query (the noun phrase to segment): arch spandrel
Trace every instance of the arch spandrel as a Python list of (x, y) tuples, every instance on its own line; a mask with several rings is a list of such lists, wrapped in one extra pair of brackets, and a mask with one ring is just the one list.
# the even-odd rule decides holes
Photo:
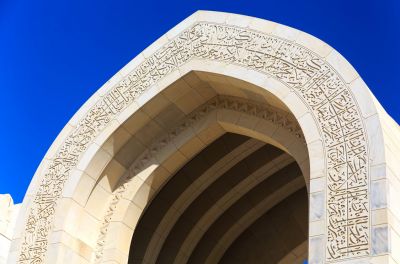
[[(310, 261), (334, 261), (371, 256), (371, 234), (369, 179), (370, 151), (376, 152), (383, 144), (383, 138), (375, 137), (371, 144), (363, 106), (368, 105), (375, 111), (375, 105), (370, 97), (361, 97), (354, 94), (354, 85), (359, 79), (358, 74), (339, 54), (324, 43), (302, 32), (275, 23), (238, 15), (200, 11), (188, 18), (157, 41), (124, 68), (99, 90), (77, 114), (70, 123), (69, 130), (62, 132), (62, 136), (54, 143), (46, 157), (49, 161), (44, 170), (36, 175), (33, 182), (40, 182), (35, 186), (31, 184), (32, 203), (26, 211), (25, 229), (15, 236), (21, 240), (18, 263), (43, 263), (49, 247), (48, 241), (56, 214), (56, 205), (62, 195), (65, 184), (69, 179), (70, 173), (78, 164), (83, 154), (105, 129), (110, 134), (131, 114), (160, 92), (169, 84), (191, 70), (205, 70), (223, 74), (243, 80), (266, 89), (284, 102), (297, 119), (305, 136), (310, 157), (311, 194), (313, 190), (313, 182), (326, 181), (326, 188), (316, 189), (315, 194), (322, 197), (324, 213), (318, 214), (310, 225), (321, 226), (315, 236), (310, 237)], [(362, 85), (362, 90), (368, 91), (368, 87)], [(304, 109), (296, 105), (306, 105)]]

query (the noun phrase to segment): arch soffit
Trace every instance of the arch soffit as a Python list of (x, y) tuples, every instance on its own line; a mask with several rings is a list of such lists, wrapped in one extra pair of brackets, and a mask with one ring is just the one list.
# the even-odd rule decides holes
[[(118, 174), (122, 175), (116, 188), (110, 194), (111, 198), (104, 198), (105, 203), (104, 208), (108, 208), (108, 212), (103, 212), (97, 207), (93, 209), (87, 209), (93, 214), (97, 213), (102, 220), (102, 235), (98, 238), (96, 250), (99, 259), (104, 248), (108, 247), (105, 237), (111, 220), (115, 222), (123, 222), (134, 229), (137, 219), (130, 223), (123, 220), (132, 219), (131, 212), (143, 211), (157, 193), (159, 188), (183, 165), (212, 141), (226, 132), (230, 132), (249, 136), (276, 146), (291, 154), (299, 163), (305, 174), (308, 174), (308, 157), (303, 136), (299, 127), (296, 123), (294, 117), (276, 108), (247, 100), (228, 96), (216, 96), (199, 107), (171, 129), (165, 132), (163, 136), (147, 147), (141, 155), (124, 171), (117, 170)], [(64, 197), (71, 197), (84, 203), (88, 200), (90, 194), (86, 193), (85, 198), (80, 191), (84, 188), (79, 186), (71, 189), (73, 193), (64, 193)], [(65, 218), (56, 229), (61, 229), (72, 220)], [(92, 158), (95, 153), (89, 152), (84, 159), (96, 162), (96, 158)], [(88, 170), (82, 166), (81, 174)], [(85, 234), (84, 230), (79, 231), (75, 234)], [(101, 174), (91, 176), (97, 179)], [(128, 200), (129, 206), (134, 208), (126, 209)], [(279, 134), (279, 137), (274, 137), (273, 134)], [(81, 198), (75, 198), (78, 194)], [(90, 245), (94, 243), (86, 241)], [(103, 188), (99, 186), (95, 188)]]
[[(212, 99), (188, 116), (183, 123), (171, 131), (164, 137), (159, 140), (144, 153), (141, 158), (137, 159), (130, 167), (130, 178), (137, 176), (143, 180), (143, 184), (139, 187), (135, 186), (135, 191), (128, 187), (127, 193), (129, 193), (133, 196), (126, 198), (137, 203), (138, 196), (143, 193), (142, 188), (149, 190), (147, 181), (152, 182), (148, 179), (154, 179), (153, 174), (160, 175), (156, 170), (159, 168), (164, 171), (163, 176), (163, 182), (167, 181), (177, 170), (200, 150), (201, 146), (194, 151), (190, 150), (194, 155), (190, 156), (179, 150), (186, 149), (191, 149), (186, 145), (193, 144), (193, 139), (198, 138), (201, 140), (211, 141), (226, 132), (231, 132), (246, 135), (272, 144), (286, 150), (294, 156), (300, 164), (308, 165), (308, 158), (301, 133), (286, 115), (285, 121), (279, 118), (279, 122), (284, 121), (283, 123), (272, 123), (273, 116), (265, 112), (260, 104), (258, 110), (255, 104), (236, 98), (228, 97), (218, 97)], [(177, 152), (182, 152), (177, 155), (183, 158), (180, 163), (175, 163), (172, 168), (170, 164), (166, 165)], [(145, 203), (139, 203), (142, 211), (149, 204), (155, 194), (153, 193), (145, 199)], [(275, 140), (268, 139), (268, 134), (273, 132), (279, 133), (282, 137)], [(159, 156), (155, 158), (149, 153), (163, 153), (162, 157)], [(157, 147), (164, 144), (163, 150)], [(245, 118), (240, 118), (241, 114), (245, 114)], [(152, 170), (145, 170), (152, 166)], [(309, 169), (303, 166), (304, 170)], [(246, 120), (245, 124), (241, 120)], [(287, 124), (283, 128), (282, 124)], [(181, 129), (186, 126), (186, 130)], [(170, 145), (165, 143), (169, 141)], [(176, 132), (180, 129), (180, 133)], [(156, 166), (153, 164), (161, 164)]]

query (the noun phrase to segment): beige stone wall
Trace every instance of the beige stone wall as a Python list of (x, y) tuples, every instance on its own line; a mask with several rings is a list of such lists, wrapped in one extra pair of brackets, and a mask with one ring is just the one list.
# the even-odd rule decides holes
[[(375, 176), (372, 180), (371, 188), (372, 194), (372, 208), (377, 210), (372, 211), (372, 232), (373, 246), (372, 250), (373, 254), (382, 256), (382, 258), (388, 257), (394, 263), (400, 263), (400, 127), (386, 112), (383, 108), (378, 108), (378, 115), (371, 116), (371, 119), (378, 119), (382, 125), (382, 132), (376, 135), (384, 137), (384, 159), (380, 159), (380, 164), (375, 165), (373, 175)], [(388, 252), (390, 256), (385, 256)]]
[(7, 258), (10, 247), (14, 229), (17, 216), (20, 208), (20, 204), (14, 204), (12, 198), (9, 194), (2, 194), (0, 197), (0, 264), (5, 263)]

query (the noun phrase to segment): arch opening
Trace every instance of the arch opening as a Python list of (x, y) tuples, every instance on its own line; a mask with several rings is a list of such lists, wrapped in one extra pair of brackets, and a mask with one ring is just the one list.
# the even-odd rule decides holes
[[(191, 72), (172, 84), (162, 93), (156, 96), (123, 124), (121, 129), (129, 129), (131, 124), (136, 124), (129, 137), (116, 153), (113, 160), (104, 171), (109, 171), (110, 164), (119, 163), (127, 170), (118, 174), (118, 181), (109, 179), (117, 176), (112, 173), (103, 173), (99, 181), (115, 182), (112, 190), (114, 194), (111, 202), (117, 209), (126, 207), (121, 200), (127, 201), (138, 215), (131, 223), (126, 219), (120, 221), (131, 228), (124, 231), (134, 233), (130, 243), (130, 260), (134, 263), (154, 263), (161, 260), (166, 262), (164, 254), (169, 256), (169, 262), (183, 263), (190, 260), (187, 252), (196, 252), (196, 243), (204, 244), (202, 240), (206, 230), (198, 232), (211, 226), (221, 217), (226, 218), (224, 212), (235, 205), (249, 213), (238, 218), (227, 232), (228, 238), (221, 235), (221, 241), (232, 240), (228, 242), (218, 242), (230, 246), (244, 230), (238, 231), (240, 226), (252, 226), (255, 221), (268, 211), (297, 191), (306, 194), (306, 184), (309, 178), (308, 156), (303, 134), (295, 118), (284, 104), (271, 94), (253, 85), (225, 76), (203, 72)], [(98, 261), (106, 261), (104, 254), (115, 255), (121, 248), (117, 249), (112, 241), (115, 237), (114, 233), (122, 232), (112, 210), (108, 212), (109, 217), (103, 224), (103, 230), (115, 230), (97, 241)], [(191, 221), (191, 230), (187, 225), (178, 223), (193, 213), (183, 211), (199, 207), (190, 204), (209, 198), (214, 194), (214, 198), (201, 205), (204, 215), (198, 212), (198, 222)], [(181, 102), (187, 102), (186, 94), (191, 96), (208, 91), (208, 96), (199, 100), (198, 104), (188, 104), (191, 108), (182, 114), (183, 106), (179, 104), (180, 100), (172, 100), (171, 95), (185, 98)], [(304, 234), (307, 224), (307, 203), (301, 204), (303, 211), (297, 230), (299, 234)], [(176, 241), (170, 235), (180, 233), (181, 244), (178, 248), (175, 244), (176, 256), (169, 248), (170, 241)], [(265, 189), (271, 188), (274, 181), (267, 180), (272, 174), (277, 179), (284, 180), (275, 184), (280, 191), (263, 194)], [(253, 197), (260, 204), (251, 206), (247, 202), (236, 203), (242, 196)], [(211, 259), (224, 257), (221, 245), (214, 245), (221, 250), (212, 253)], [(292, 258), (292, 244), (287, 251), (281, 251), (280, 255), (273, 257), (278, 261), (285, 252)], [(304, 239), (293, 243), (303, 244), (302, 249), (306, 249)], [(144, 116), (148, 117), (141, 127), (139, 125)], [(186, 237), (182, 234), (181, 226), (185, 226)], [(264, 184), (256, 193), (253, 189)], [(212, 152), (215, 156), (213, 161), (209, 160)], [(208, 149), (210, 155), (201, 154)], [(156, 130), (155, 125), (166, 130)], [(93, 196), (93, 200), (99, 201), (97, 196)], [(240, 220), (245, 223), (238, 226)], [(305, 258), (303, 252), (299, 258)], [(147, 147), (138, 148), (140, 144)], [(218, 201), (223, 204), (215, 206)]]
[(290, 155), (271, 145), (237, 134), (225, 133), (214, 141), (181, 168), (165, 185), (148, 205), (137, 225), (132, 238), (128, 263), (277, 263), (291, 260), (295, 263), (301, 263), (307, 258), (308, 214), (308, 200), (305, 182), (299, 167)]

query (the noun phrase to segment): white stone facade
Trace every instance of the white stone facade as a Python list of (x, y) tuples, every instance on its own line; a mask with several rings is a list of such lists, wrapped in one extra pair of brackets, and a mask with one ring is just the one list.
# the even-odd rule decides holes
[(10, 248), (13, 232), (18, 213), (19, 213), (20, 204), (14, 205), (13, 201), (10, 195), (6, 194), (7, 195), (0, 195), (0, 263), (6, 263), (6, 261)]
[[(127, 263), (131, 246), (133, 233), (145, 210), (170, 178), (202, 150), (226, 132), (239, 134), (274, 146), (283, 151), (298, 164), (305, 180), (309, 197), (308, 240), (282, 258), (281, 263), (293, 263), (302, 259), (308, 246), (308, 263), (400, 263), (400, 128), (385, 112), (352, 66), (337, 52), (321, 41), (301, 31), (261, 19), (225, 13), (199, 11), (176, 26), (141, 53), (97, 91), (67, 124), (49, 150), (39, 167), (26, 194), (16, 226), (1, 229), (6, 245), (12, 236), (11, 248), (8, 252), (8, 263)], [(149, 241), (142, 263), (154, 263), (162, 247), (155, 242), (167, 239), (163, 229), (169, 229), (179, 216), (175, 213), (165, 217), (155, 239)], [(217, 263), (227, 248), (240, 233), (242, 224), (226, 235), (206, 259), (206, 263)], [(193, 231), (176, 256), (175, 263), (185, 263), (193, 250), (193, 241), (198, 241), (204, 232)], [(211, 217), (222, 213), (227, 209), (222, 205), (197, 225), (199, 230), (215, 221)], [(269, 197), (262, 213), (283, 197), (285, 192)], [(283, 190), (294, 192), (303, 183), (292, 181)], [(255, 211), (248, 214), (248, 223), (253, 223), (260, 213)], [(174, 208), (183, 208), (183, 198), (176, 201)], [(282, 161), (278, 161), (270, 169), (279, 167)], [(244, 194), (237, 191), (237, 199)], [(129, 148), (129, 153), (119, 154)], [(253, 175), (255, 186), (258, 178)]]

